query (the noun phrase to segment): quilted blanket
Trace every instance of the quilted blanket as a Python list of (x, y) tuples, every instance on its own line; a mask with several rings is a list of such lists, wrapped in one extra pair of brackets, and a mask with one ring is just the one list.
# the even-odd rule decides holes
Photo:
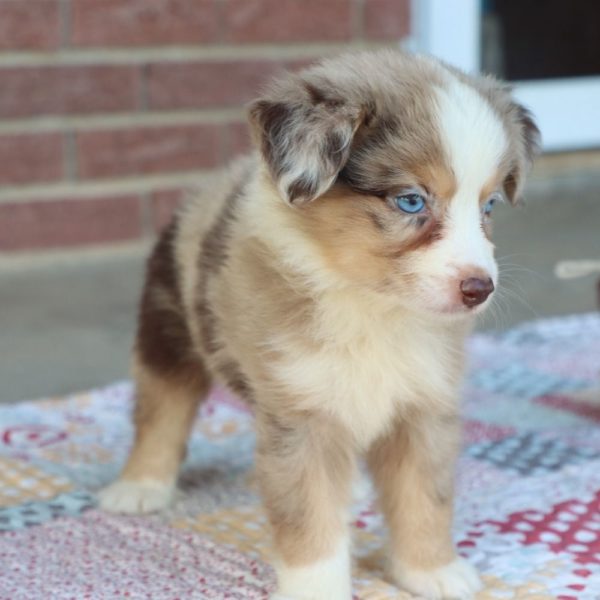
[[(215, 389), (195, 423), (187, 460), (182, 472), (178, 499), (166, 513), (145, 517), (107, 515), (95, 509), (95, 491), (117, 476), (131, 442), (132, 384), (123, 382), (85, 393), (0, 407), (0, 596), (1, 600), (138, 598), (161, 599), (266, 599), (275, 586), (274, 572), (268, 565), (271, 547), (253, 476), (253, 418), (246, 408), (221, 389)], [(469, 375), (464, 392), (464, 449), (459, 463), (454, 537), (458, 548), (482, 573), (485, 586), (478, 599), (600, 599), (600, 315), (591, 314), (528, 323), (502, 334), (478, 334), (471, 338)], [(354, 598), (374, 600), (411, 598), (386, 581), (382, 572), (385, 530), (372, 493), (369, 488), (352, 509), (352, 527), (355, 540)]]

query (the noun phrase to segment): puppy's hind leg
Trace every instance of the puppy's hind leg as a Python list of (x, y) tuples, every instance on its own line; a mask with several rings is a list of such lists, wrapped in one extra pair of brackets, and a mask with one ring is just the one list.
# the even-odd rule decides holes
[(164, 232), (149, 261), (145, 288), (142, 298), (133, 366), (133, 373), (136, 385), (136, 404), (134, 418), (136, 432), (133, 449), (119, 480), (103, 490), (99, 495), (100, 506), (108, 511), (130, 513), (144, 513), (162, 509), (169, 503), (174, 491), (179, 466), (184, 456), (186, 444), (199, 402), (206, 396), (210, 387), (210, 378), (201, 358), (194, 351), (179, 288), (177, 265), (174, 258), (174, 237), (177, 229), (175, 223)]
[(201, 385), (202, 367), (198, 366), (200, 377), (193, 382), (185, 382), (170, 380), (151, 371), (147, 366), (138, 364), (135, 369), (136, 375), (136, 405), (134, 417), (136, 432), (132, 451), (119, 479), (99, 493), (100, 507), (111, 512), (130, 513), (146, 513), (164, 509), (170, 502), (174, 493), (179, 466), (185, 455), (186, 444), (199, 402), (208, 389), (208, 378), (204, 377), (206, 385)]

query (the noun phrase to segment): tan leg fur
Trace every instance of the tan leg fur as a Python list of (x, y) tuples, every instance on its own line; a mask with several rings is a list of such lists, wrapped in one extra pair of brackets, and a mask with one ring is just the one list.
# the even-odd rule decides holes
[(263, 500), (271, 526), (278, 560), (275, 566), (278, 572), (280, 595), (295, 594), (301, 584), (307, 597), (350, 598), (350, 555), (347, 528), (347, 516), (352, 478), (354, 473), (354, 450), (347, 432), (322, 414), (308, 414), (276, 416), (260, 412), (258, 419), (258, 437), (257, 468)]
[[(453, 508), (454, 468), (460, 440), (459, 416), (453, 415), (418, 414), (396, 425), (391, 433), (374, 444), (368, 454), (368, 461), (380, 498), (380, 504), (388, 525), (390, 540), (389, 571), (392, 578), (398, 585), (415, 593), (429, 592), (427, 597), (467, 597), (470, 588), (478, 587), (476, 574), (469, 565), (456, 556), (451, 535)], [(458, 571), (458, 578), (448, 576), (451, 571)]]

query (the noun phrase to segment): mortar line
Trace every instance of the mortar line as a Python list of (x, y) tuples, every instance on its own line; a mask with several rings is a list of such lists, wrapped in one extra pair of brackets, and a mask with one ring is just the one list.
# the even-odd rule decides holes
[(59, 66), (106, 64), (122, 65), (141, 64), (152, 62), (166, 63), (171, 62), (191, 62), (195, 61), (208, 62), (224, 61), (271, 60), (275, 61), (282, 60), (312, 58), (330, 54), (335, 54), (348, 49), (376, 49), (390, 45), (386, 43), (360, 40), (353, 40), (345, 43), (334, 42), (326, 43), (263, 44), (188, 46), (175, 46), (132, 48), (105, 48), (83, 49), (70, 47), (53, 53), (28, 51), (16, 52), (0, 51), (0, 67)]
[(163, 111), (152, 110), (141, 112), (107, 113), (84, 115), (53, 115), (25, 118), (0, 120), (0, 134), (6, 134), (35, 132), (62, 131), (66, 129), (83, 130), (121, 128), (147, 126), (156, 127), (174, 125), (224, 123), (245, 120), (245, 109), (236, 107), (227, 109), (198, 109)]
[(76, 181), (78, 177), (78, 168), (75, 133), (69, 130), (64, 132), (64, 158), (63, 162), (65, 179), (72, 181)]
[(151, 194), (148, 190), (139, 194), (141, 206), (140, 204), (141, 235), (144, 239), (150, 237), (155, 234), (153, 223), (153, 210), (151, 198)]
[(194, 188), (203, 186), (220, 169), (169, 173), (158, 175), (134, 175), (124, 178), (101, 179), (81, 181), (65, 181), (35, 184), (24, 186), (5, 186), (0, 189), (0, 204), (5, 204), (17, 201), (24, 202), (33, 200), (40, 201), (50, 201), (72, 197), (84, 199), (124, 194), (138, 194), (171, 187), (187, 187)]
[(70, 8), (71, 8), (69, 0), (60, 0), (58, 7), (60, 20), (60, 38), (61, 46), (64, 50), (70, 46), (72, 28), (72, 16)]
[(147, 111), (149, 107), (149, 92), (148, 88), (149, 76), (149, 71), (150, 67), (147, 63), (143, 65), (141, 65), (139, 75), (139, 86), (138, 99), (140, 110)]
[(352, 4), (353, 12), (353, 18), (352, 22), (353, 28), (353, 38), (355, 42), (362, 41), (364, 40), (364, 29), (365, 9), (364, 0), (354, 0)]

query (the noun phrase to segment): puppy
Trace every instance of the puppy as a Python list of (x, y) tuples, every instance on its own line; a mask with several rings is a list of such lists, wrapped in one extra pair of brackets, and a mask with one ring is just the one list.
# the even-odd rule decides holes
[(277, 555), (278, 597), (317, 600), (351, 599), (351, 567), (347, 512), (357, 457), (366, 457), (389, 529), (389, 576), (400, 587), (426, 599), (469, 599), (480, 586), (476, 571), (456, 554), (452, 541), (453, 467), (459, 447), (459, 400), (465, 338), (474, 319), (489, 304), (499, 277), (490, 239), (492, 207), (501, 199), (516, 202), (538, 143), (538, 130), (527, 111), (511, 99), (508, 89), (491, 78), (474, 79), (431, 58), (386, 51), (345, 55), (275, 81), (269, 92), (251, 105), (248, 113), (259, 151), (235, 165), (222, 182), (181, 212), (160, 238), (149, 261), (134, 353), (134, 372), (137, 389), (135, 444), (120, 479), (100, 494), (103, 509), (134, 514), (161, 509), (170, 501), (196, 408), (217, 378), (254, 406), (257, 428), (256, 468)]

